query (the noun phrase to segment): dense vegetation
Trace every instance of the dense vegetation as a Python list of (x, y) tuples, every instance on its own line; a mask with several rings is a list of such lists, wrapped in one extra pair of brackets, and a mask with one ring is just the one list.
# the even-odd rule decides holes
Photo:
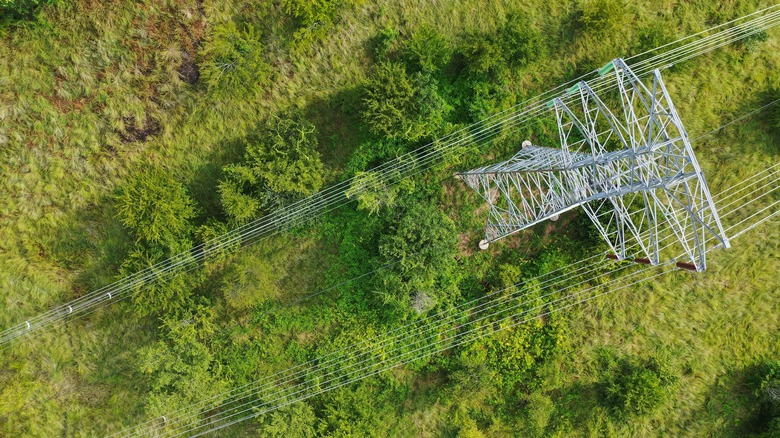
[[(355, 176), (345, 195), (357, 201), (244, 249), (228, 245), (198, 269), (169, 276), (118, 304), (11, 348), (0, 357), (0, 436), (94, 436), (136, 423), (255, 380), (488, 293), (508, 294), (516, 284), (603, 250), (585, 216), (572, 212), (477, 252), (485, 214), (479, 199), (451, 174), (512, 153), (523, 139), (554, 145), (558, 141), (553, 119), (542, 119), (528, 132), (505, 131), (483, 149), (464, 143), (462, 157), (392, 185), (370, 169), (621, 56), (645, 51), (758, 9), (764, 2), (575, 0), (563, 2), (383, 2), (282, 0), (277, 2), (0, 0), (0, 256), (0, 328), (171, 257), (197, 257), (186, 250), (331, 185)], [(223, 431), (223, 436), (481, 436), (680, 435), (769, 436), (780, 432), (780, 301), (776, 295), (779, 270), (777, 225), (771, 223), (739, 238), (731, 251), (713, 253), (707, 274), (675, 274), (483, 338), (290, 406)], [(776, 30), (664, 71), (666, 82), (693, 137), (780, 97), (780, 39)], [(694, 144), (715, 193), (778, 161), (780, 105)], [(531, 283), (528, 301), (544, 307), (546, 300)]]

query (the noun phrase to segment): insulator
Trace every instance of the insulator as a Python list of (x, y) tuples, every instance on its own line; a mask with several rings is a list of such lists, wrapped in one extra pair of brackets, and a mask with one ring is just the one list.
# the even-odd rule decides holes
[(635, 258), (635, 263), (648, 265), (652, 265), (652, 263), (650, 259), (646, 258)]
[(612, 260), (619, 260), (619, 258), (616, 254), (612, 253), (608, 253), (607, 255), (606, 253), (606, 258)]
[(697, 266), (691, 263), (678, 261), (677, 263), (676, 261), (676, 266), (681, 269), (691, 271), (698, 271)]

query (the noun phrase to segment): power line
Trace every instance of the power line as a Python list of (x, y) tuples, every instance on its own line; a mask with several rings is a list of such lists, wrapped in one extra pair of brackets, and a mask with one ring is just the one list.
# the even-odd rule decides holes
[[(185, 252), (91, 292), (70, 302), (38, 315), (0, 332), (0, 348), (4, 348), (21, 338), (31, 336), (67, 318), (73, 318), (121, 300), (125, 295), (132, 294), (140, 287), (199, 267), (200, 263), (215, 255), (238, 246), (247, 246), (347, 204), (352, 201), (344, 196), (344, 192), (355, 180), (347, 179), (325, 190), (195, 247)], [(560, 97), (565, 101), (571, 97), (565, 94), (566, 87), (587, 77), (595, 76), (598, 72), (590, 72), (520, 104), (462, 129), (370, 170), (381, 174), (382, 184), (390, 184), (418, 175), (436, 163), (452, 159), (463, 154), (458, 148), (471, 143), (478, 145), (483, 144), (502, 131), (526, 125), (546, 112), (546, 102), (553, 97)], [(653, 69), (675, 64), (763, 31), (780, 23), (780, 5), (774, 5), (660, 47), (670, 47), (697, 36), (738, 22), (755, 15), (766, 14), (701, 39), (669, 50), (665, 53), (638, 62), (634, 67), (638, 75), (644, 75)], [(610, 82), (596, 80), (594, 90), (606, 90), (617, 85)], [(357, 193), (365, 192), (371, 187), (362, 187)], [(647, 52), (628, 59), (644, 56)]]
[[(257, 394), (258, 389), (252, 389), (249, 393), (249, 395), (244, 395), (237, 400), (242, 400), (248, 397), (258, 398), (253, 396)], [(176, 421), (177, 415), (169, 415), (168, 418), (168, 422), (166, 426), (173, 426), (177, 420)], [(295, 374), (286, 378), (282, 376), (282, 379), (288, 380), (300, 378), (306, 375), (306, 370), (302, 371), (303, 374), (297, 374), (298, 378)], [(362, 349), (361, 348), (359, 343), (358, 345), (354, 345), (340, 351), (353, 351)], [(278, 374), (262, 380), (265, 381), (274, 380), (268, 383), (273, 383), (275, 386), (279, 381), (279, 379), (274, 379)], [(411, 336), (416, 338), (414, 339), (419, 339), (419, 335), (411, 330)], [(215, 409), (213, 406), (208, 409), (205, 409), (201, 412), (211, 411)], [(329, 364), (327, 362), (323, 364), (316, 365), (322, 367), (326, 365), (334, 365), (333, 363)], [(433, 315), (431, 316), (438, 319), (442, 319), (440, 315)], [(159, 425), (159, 421), (157, 425), (161, 427), (154, 428), (154, 430), (161, 429), (163, 425)], [(760, 197), (756, 197), (749, 202), (754, 202)], [(340, 361), (336, 361), (335, 364), (337, 367)], [(258, 407), (253, 404), (252, 409)], [(755, 176), (757, 176), (765, 172), (763, 171)], [(754, 216), (759, 213), (755, 213), (750, 217)], [(550, 295), (557, 292), (553, 292), (547, 295)], [(402, 338), (401, 341), (403, 341), (407, 338)], [(380, 344), (382, 344), (386, 341), (381, 341)], [(244, 394), (248, 393), (245, 389)], [(734, 229), (733, 225), (730, 229)], [(625, 265), (624, 267), (619, 269), (625, 269)], [(224, 410), (220, 409), (219, 411), (221, 412)], [(733, 212), (729, 212), (730, 215)], [(634, 274), (630, 274), (632, 275), (636, 274), (636, 271)], [(484, 309), (480, 310), (484, 312)], [(499, 311), (505, 311), (504, 309)], [(286, 372), (282, 372), (283, 375)], [(246, 402), (250, 404), (252, 402)], [(144, 431), (138, 431), (142, 433)], [(582, 293), (581, 291), (577, 293)], [(353, 357), (349, 359), (354, 359)], [(223, 404), (219, 406), (224, 406)], [(764, 196), (766, 195), (761, 195)]]

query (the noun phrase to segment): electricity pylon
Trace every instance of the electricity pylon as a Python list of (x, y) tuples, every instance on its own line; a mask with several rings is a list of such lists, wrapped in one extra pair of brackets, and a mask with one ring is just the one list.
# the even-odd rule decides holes
[[(620, 96), (600, 96), (584, 80), (569, 89), (565, 98), (580, 94), (568, 104), (559, 96), (547, 105), (555, 111), (560, 138), (560, 148), (533, 145), (526, 140), (521, 150), (509, 160), (457, 174), (490, 205), (485, 241), (479, 243), (483, 249), (492, 242), (548, 219), (556, 220), (559, 214), (581, 206), (613, 251), (608, 257), (619, 260), (632, 259), (638, 263), (658, 264), (664, 252), (679, 254), (681, 248), (687, 259), (676, 264), (681, 268), (700, 271), (706, 270), (705, 243), (712, 236), (725, 247), (729, 245), (702, 171), (695, 157), (687, 134), (658, 70), (653, 70), (651, 84), (645, 85), (623, 60), (617, 58), (600, 70), (601, 76), (614, 72)], [(614, 114), (602, 98), (621, 106), (618, 115)]]

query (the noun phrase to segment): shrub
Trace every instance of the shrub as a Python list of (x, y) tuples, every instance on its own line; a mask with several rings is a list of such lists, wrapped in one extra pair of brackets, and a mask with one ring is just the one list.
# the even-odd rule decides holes
[(624, 417), (645, 415), (655, 410), (665, 402), (670, 386), (675, 382), (675, 377), (668, 371), (667, 366), (655, 357), (645, 361), (632, 357), (620, 358), (609, 370), (605, 388), (607, 401), (615, 410), (618, 415)]
[[(775, 128), (776, 132), (780, 133), (780, 102), (777, 102), (768, 108), (769, 119), (772, 127)], [(780, 99), (780, 89), (775, 89), (770, 92), (769, 95), (770, 102), (774, 102), (775, 100)]]
[(191, 219), (195, 216), (194, 205), (182, 184), (176, 181), (169, 173), (156, 169), (141, 174), (130, 181), (127, 185), (122, 188), (118, 198), (118, 214), (124, 225), (130, 228), (136, 238), (151, 244), (177, 241), (191, 233), (192, 229)]
[(385, 27), (379, 31), (379, 33), (372, 38), (370, 44), (375, 61), (382, 61), (388, 59), (391, 55), (398, 39), (399, 33), (395, 28)]
[(394, 205), (398, 194), (397, 188), (389, 185), (375, 172), (359, 172), (354, 178), (350, 187), (344, 194), (349, 198), (355, 198), (358, 202), (358, 208), (362, 210), (366, 210), (371, 214), (377, 214), (382, 208)]
[(756, 398), (758, 409), (756, 426), (766, 432), (768, 436), (773, 436), (771, 432), (780, 432), (780, 360), (775, 360), (762, 363), (758, 384), (754, 392)]
[(213, 312), (202, 305), (197, 305), (174, 318), (167, 318), (163, 323), (164, 339), (141, 349), (138, 355), (138, 367), (151, 389), (146, 408), (147, 415), (158, 416), (170, 412), (171, 406), (187, 405), (199, 400), (217, 395), (227, 388), (226, 382), (221, 378), (220, 365), (213, 357), (203, 339), (214, 332)]
[(384, 140), (367, 142), (363, 143), (351, 154), (344, 171), (345, 175), (354, 175), (360, 172), (382, 164), (389, 160), (402, 156), (407, 150), (407, 146), (404, 142), (399, 140), (386, 139)]
[(555, 412), (555, 407), (551, 399), (543, 394), (535, 391), (526, 398), (527, 405), (526, 409), (527, 423), (532, 432), (537, 436), (542, 436), (550, 420)]
[(192, 290), (200, 280), (196, 272), (187, 272), (182, 269), (170, 272), (154, 267), (157, 263), (167, 260), (172, 257), (175, 262), (189, 263), (193, 260), (184, 260), (190, 255), (178, 255), (181, 251), (185, 251), (190, 245), (185, 241), (176, 246), (172, 247), (138, 245), (129, 255), (120, 268), (120, 278), (149, 269), (149, 273), (144, 273), (146, 281), (136, 285), (132, 295), (132, 309), (138, 316), (157, 315), (175, 313), (186, 306)]
[(433, 205), (416, 202), (414, 205), (400, 210), (387, 227), (387, 232), (379, 238), (380, 264), (392, 264), (378, 274), (379, 292), (384, 302), (404, 311), (412, 310), (416, 299), (425, 301), (427, 310), (436, 303), (449, 301), (454, 291), (456, 263), (455, 256), (457, 241), (457, 234), (453, 222)]
[(439, 32), (432, 28), (428, 27), (424, 27), (414, 33), (404, 47), (404, 57), (407, 63), (412, 69), (429, 73), (433, 73), (439, 70), (448, 63), (452, 55), (452, 50), (449, 43)]
[(399, 138), (413, 141), (434, 134), (441, 126), (450, 108), (439, 94), (437, 82), (428, 74), (420, 73), (409, 75), (403, 65), (398, 63), (383, 63), (375, 71), (367, 83), (363, 100), (363, 117), (372, 133), (390, 138)]
[(242, 242), (232, 237), (225, 237), (229, 231), (227, 224), (211, 218), (196, 230), (195, 235), (198, 242), (203, 245), (202, 250), (207, 256), (204, 260), (204, 267), (208, 273), (221, 268), (227, 263), (238, 250)]
[(281, 4), (283, 11), (292, 17), (295, 22), (296, 29), (293, 37), (294, 47), (297, 49), (305, 49), (313, 42), (323, 37), (328, 29), (336, 20), (339, 14), (345, 10), (361, 3), (363, 0), (320, 0), (316, 1), (304, 0), (282, 0)]
[(656, 48), (663, 46), (675, 40), (674, 36), (667, 24), (661, 21), (656, 21), (645, 27), (640, 28), (637, 33), (636, 42), (633, 52), (637, 54), (648, 52), (648, 56), (655, 55), (657, 54)]
[(19, 20), (27, 20), (33, 18), (39, 9), (42, 6), (56, 2), (58, 0), (0, 0), (0, 26), (12, 23)]
[(315, 426), (317, 419), (313, 409), (307, 404), (303, 402), (298, 402), (277, 410), (267, 415), (260, 416), (260, 427), (258, 431), (260, 436), (276, 438), (308, 438), (316, 435)]
[(482, 34), (468, 36), (460, 48), (460, 52), (464, 58), (468, 73), (475, 74), (499, 73), (506, 69), (506, 63), (504, 57), (503, 47), (498, 43), (494, 37)]
[(739, 41), (743, 48), (748, 52), (752, 52), (756, 50), (760, 45), (768, 40), (769, 36), (766, 31), (761, 31), (755, 32), (747, 36), (743, 39)]
[(222, 24), (216, 25), (205, 41), (201, 53), (200, 72), (207, 85), (210, 94), (215, 97), (221, 97), (233, 95), (253, 94), (266, 84), (270, 75), (270, 68), (263, 58), (261, 43), (251, 27), (241, 30), (237, 28), (236, 24), (231, 21)]
[(224, 167), (223, 172), (226, 178), (218, 183), (218, 189), (220, 196), (220, 202), (225, 213), (234, 223), (243, 224), (255, 217), (261, 206), (261, 202), (252, 193), (257, 182), (257, 178), (249, 167), (242, 165), (231, 164)]
[(260, 140), (247, 145), (246, 154), (246, 162), (258, 180), (275, 193), (307, 196), (319, 190), (324, 182), (324, 166), (317, 148), (318, 142), (316, 127), (297, 112), (287, 112), (272, 117), (261, 134)]
[(244, 223), (250, 220), (262, 209), (278, 208), (288, 202), (312, 194), (321, 188), (325, 180), (325, 169), (318, 151), (317, 129), (298, 112), (286, 112), (271, 117), (256, 137), (247, 140), (244, 162), (240, 164), (231, 164), (223, 168), (225, 178), (219, 183), (220, 201), (224, 211), (233, 222)]
[(510, 66), (515, 68), (524, 66), (540, 57), (544, 54), (543, 40), (541, 34), (532, 26), (528, 20), (516, 15), (508, 15), (506, 24), (499, 29), (498, 35), (504, 58)]
[(462, 117), (469, 121), (479, 120), (505, 109), (513, 105), (515, 96), (511, 91), (511, 79), (510, 68), (517, 69), (539, 58), (545, 52), (541, 35), (526, 19), (511, 14), (507, 19), (507, 23), (494, 34), (477, 34), (468, 36), (458, 49), (458, 56), (462, 64), (462, 70), (455, 83), (455, 91), (460, 95), (458, 100), (461, 104)]

